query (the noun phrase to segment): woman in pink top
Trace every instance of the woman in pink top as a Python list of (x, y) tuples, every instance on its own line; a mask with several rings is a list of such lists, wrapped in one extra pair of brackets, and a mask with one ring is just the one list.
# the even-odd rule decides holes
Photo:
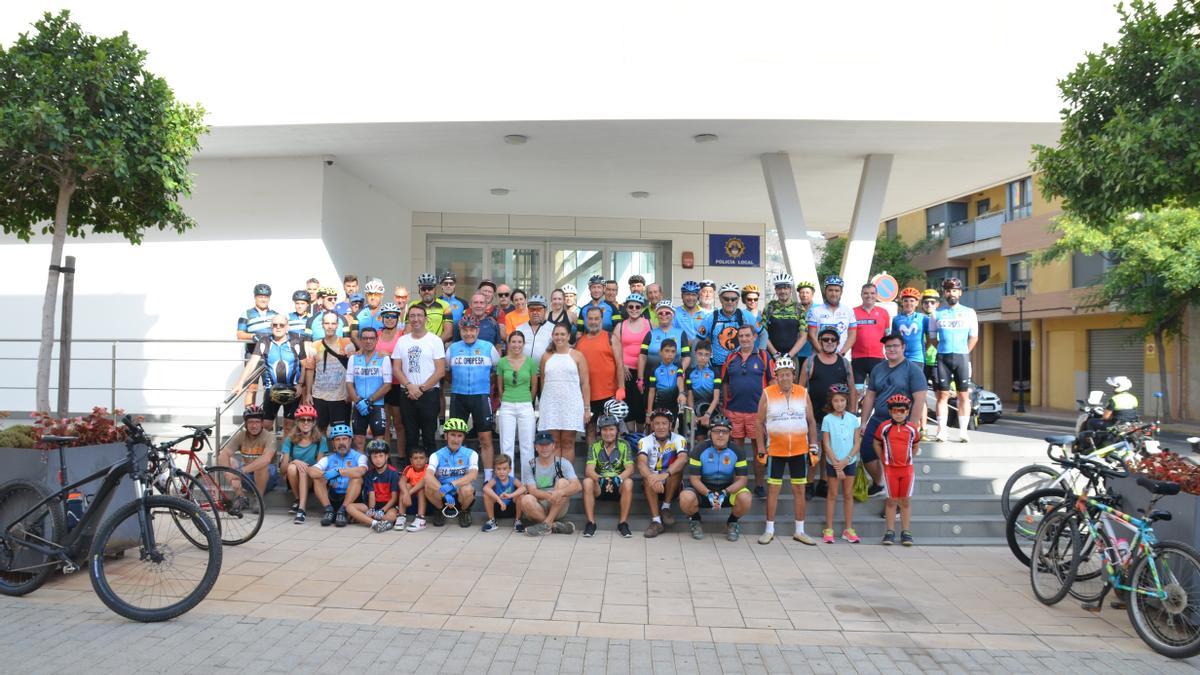
[[(399, 321), (401, 311), (397, 305), (390, 303), (384, 305), (380, 314), (383, 326), (378, 332), (376, 350), (390, 358), (397, 342), (404, 333), (403, 325)], [(404, 429), (400, 414), (400, 397), (404, 389), (393, 374), (392, 388), (385, 396), (385, 409), (396, 435), (397, 454), (403, 458), (406, 453), (406, 447)]]
[(645, 418), (645, 393), (637, 381), (637, 366), (643, 339), (651, 329), (651, 323), (642, 316), (646, 301), (642, 294), (634, 292), (627, 297), (625, 305), (625, 319), (614, 326), (612, 340), (614, 353), (621, 354), (621, 370), (625, 382), (626, 402), (630, 408), (626, 421), (631, 431), (635, 431), (636, 423)]

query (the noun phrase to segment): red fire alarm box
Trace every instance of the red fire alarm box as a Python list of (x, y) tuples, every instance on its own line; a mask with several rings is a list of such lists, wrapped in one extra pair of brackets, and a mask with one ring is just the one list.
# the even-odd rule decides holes
[(694, 253), (691, 251), (683, 251), (681, 257), (681, 266), (685, 269), (690, 269), (694, 268)]

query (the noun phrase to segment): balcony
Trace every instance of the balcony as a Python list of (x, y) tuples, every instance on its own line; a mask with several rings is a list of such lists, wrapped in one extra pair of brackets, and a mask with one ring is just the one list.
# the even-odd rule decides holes
[(951, 224), (948, 231), (949, 247), (948, 255), (952, 258), (968, 256), (992, 251), (999, 250), (1001, 245), (1001, 229), (1007, 219), (1006, 212), (1000, 211), (982, 215), (971, 220)]
[(963, 292), (961, 300), (962, 304), (979, 312), (995, 311), (1001, 308), (1003, 298), (1006, 293), (1007, 284), (1003, 285), (987, 286)]

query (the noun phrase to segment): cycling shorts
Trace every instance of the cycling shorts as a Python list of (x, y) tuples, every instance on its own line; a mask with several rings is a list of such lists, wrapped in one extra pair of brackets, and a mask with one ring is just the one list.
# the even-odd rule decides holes
[[(605, 489), (607, 485), (607, 481), (602, 478), (596, 482), (597, 486), (597, 490), (596, 499), (599, 501), (619, 501), (621, 494), (621, 488), (616, 488), (610, 492)], [(624, 485), (624, 480), (622, 483), (622, 488)], [(632, 480), (632, 477), (627, 480)]]
[(393, 384), (392, 388), (385, 394), (384, 400), (385, 406), (398, 407), (401, 405), (401, 400), (407, 397), (407, 392), (405, 388), (398, 384)]
[(494, 429), (494, 420), (491, 402), (489, 394), (451, 394), (449, 412), (450, 418), (456, 418), (466, 421), (470, 419), (473, 423), (475, 433), (491, 433)]
[(938, 354), (936, 367), (937, 371), (936, 388), (940, 391), (949, 391), (952, 383), (959, 393), (968, 391), (970, 385), (971, 367), (968, 354)]
[[(722, 497), (718, 508), (732, 507), (736, 502), (738, 496), (744, 493), (750, 493), (749, 488), (743, 487), (734, 493), (725, 493)], [(700, 495), (692, 486), (685, 489), (696, 493), (701, 509), (712, 508), (712, 503), (707, 495)], [(710, 487), (710, 490), (715, 489)]]
[(915, 479), (915, 470), (913, 465), (899, 466), (884, 465), (883, 469), (884, 475), (884, 481), (887, 497), (892, 499), (911, 497), (914, 491)]
[(855, 357), (851, 362), (854, 379), (856, 385), (861, 385), (865, 383), (872, 369), (884, 360), (883, 358), (867, 357)]
[(788, 457), (768, 456), (766, 470), (768, 475), (767, 480), (768, 484), (782, 485), (785, 469), (788, 473), (791, 485), (806, 485), (809, 463), (809, 455), (805, 453)]
[(318, 428), (323, 430), (328, 428), (330, 424), (340, 422), (347, 423), (350, 419), (350, 406), (345, 400), (327, 400), (314, 398), (313, 402), (317, 412), (317, 424)]
[(383, 406), (373, 406), (369, 407), (369, 413), (365, 416), (358, 413), (356, 409), (352, 411), (351, 427), (355, 436), (364, 436), (369, 427), (373, 438), (385, 438), (387, 430), (387, 420), (385, 411)]

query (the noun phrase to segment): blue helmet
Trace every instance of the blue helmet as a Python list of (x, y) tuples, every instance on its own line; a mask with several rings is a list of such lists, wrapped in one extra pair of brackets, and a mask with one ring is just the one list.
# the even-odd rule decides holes
[(331, 440), (339, 436), (351, 437), (353, 436), (353, 432), (350, 426), (344, 423), (336, 423), (329, 428), (328, 435)]
[(696, 281), (690, 280), (684, 282), (681, 286), (681, 293), (694, 293), (698, 294), (700, 290), (700, 284)]
[(625, 301), (627, 305), (630, 302), (635, 302), (644, 305), (646, 304), (646, 300), (645, 296), (640, 293), (634, 292), (628, 295)]
[(360, 293), (354, 293), (349, 296), (348, 299), (349, 302), (365, 302), (365, 296)]
[(841, 277), (837, 275), (831, 275), (826, 277), (824, 281), (824, 287), (833, 286), (844, 287), (845, 283)]

